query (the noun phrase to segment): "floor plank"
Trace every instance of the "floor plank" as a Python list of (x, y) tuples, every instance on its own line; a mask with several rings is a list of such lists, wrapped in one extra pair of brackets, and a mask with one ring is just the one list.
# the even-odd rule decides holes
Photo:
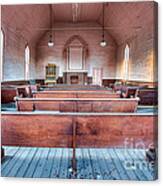
[(155, 179), (154, 176), (155, 175), (152, 169), (150, 169), (150, 164), (145, 161), (145, 150), (143, 153), (143, 150), (138, 149), (134, 149), (135, 154), (137, 157), (137, 159), (139, 159), (141, 163), (139, 168), (143, 170), (143, 172), (147, 179), (151, 180)]
[(100, 179), (98, 180), (103, 179), (103, 174), (102, 176), (101, 171), (98, 163), (97, 162), (96, 154), (94, 153), (94, 149), (88, 149), (89, 154), (90, 152), (90, 157), (93, 169), (94, 180), (95, 179)]
[(20, 155), (18, 160), (14, 165), (11, 170), (8, 176), (13, 177), (17, 177), (17, 173), (19, 170), (23, 165), (25, 160), (28, 156), (30, 151), (30, 148), (27, 148), (23, 149), (23, 151), (21, 155)]
[(82, 149), (83, 159), (85, 173), (85, 177), (83, 178), (88, 179), (93, 179), (94, 177), (93, 176), (91, 163), (90, 158), (88, 151), (88, 149), (83, 149), (85, 148)]
[(37, 148), (30, 148), (30, 151), (28, 155), (25, 159), (22, 165), (18, 171), (16, 177), (24, 177), (25, 174), (28, 169), (33, 157), (34, 157), (37, 150)]
[(5, 153), (5, 157), (2, 159), (1, 170), (3, 170), (14, 156), (15, 156), (16, 153), (18, 153), (19, 147), (13, 147), (7, 148), (9, 147), (4, 147)]
[(18, 161), (19, 161), (20, 156), (21, 156), (25, 149), (26, 148), (21, 147), (23, 148), (19, 148), (19, 150), (17, 152), (9, 162), (6, 167), (5, 166), (2, 170), (2, 176), (4, 177), (11, 176), (9, 174), (10, 172)]
[(113, 161), (114, 161), (117, 171), (118, 170), (120, 177), (120, 179), (125, 180), (129, 180), (129, 179), (128, 175), (127, 175), (125, 170), (120, 161), (115, 151), (115, 149), (109, 149), (108, 152), (109, 152), (111, 156)]
[(108, 169), (106, 164), (107, 164), (105, 161), (103, 154), (101, 151), (102, 150), (97, 149), (99, 150), (93, 149), (94, 153), (95, 155), (96, 153), (96, 160), (99, 165), (101, 174), (101, 177), (106, 180), (110, 178), (110, 171)]
[(47, 162), (43, 169), (41, 176), (43, 178), (49, 178), (50, 176), (51, 171), (53, 164), (54, 158), (56, 153), (56, 149), (54, 148), (50, 148), (47, 159)]
[(143, 171), (136, 166), (136, 163), (140, 161), (140, 162), (142, 161), (138, 159), (134, 152), (134, 150), (131, 151), (131, 149), (125, 149), (125, 155), (129, 157), (130, 160), (131, 158), (132, 165), (136, 175), (137, 175), (138, 179), (139, 180), (143, 180), (144, 181), (148, 178), (144, 175)]
[(68, 158), (68, 149), (66, 148), (64, 148), (62, 152), (62, 157), (60, 167), (60, 171), (59, 175), (61, 175), (58, 177), (66, 179), (68, 176), (68, 170), (69, 172), (68, 163), (69, 159)]
[(126, 155), (128, 154), (124, 154), (125, 149), (116, 149), (115, 152), (119, 158), (121, 163), (124, 168), (126, 172), (126, 173), (130, 179), (131, 180), (138, 180), (138, 178), (134, 171), (133, 171), (132, 167), (128, 167), (126, 166), (128, 162), (131, 163), (132, 163), (132, 159), (128, 156)]
[(32, 178), (37, 165), (41, 156), (42, 150), (41, 152), (41, 148), (37, 148), (37, 150), (34, 157), (32, 159), (30, 163), (29, 167), (26, 172), (24, 176), (24, 177), (31, 178)]
[(50, 176), (52, 178), (59, 178), (59, 174), (61, 159), (63, 149), (61, 149), (57, 148), (56, 151), (57, 149), (56, 153), (52, 168)]
[[(33, 178), (65, 178), (90, 179), (94, 179), (117, 180), (121, 179), (124, 180), (152, 180), (155, 178), (152, 170), (148, 168), (148, 164), (145, 160), (145, 150), (135, 149), (117, 149), (113, 148), (109, 149), (100, 149), (84, 148), (76, 150), (77, 166), (77, 173), (76, 177), (72, 177), (72, 167), (71, 163), (72, 153), (72, 149), (56, 148), (41, 148), (9, 147), (5, 147), (6, 156), (2, 162), (1, 171), (1, 175), (4, 177), (22, 177)], [(132, 169), (126, 169), (125, 163), (129, 161), (132, 166)], [(136, 167), (139, 165), (142, 167)]]
[(112, 159), (112, 158), (108, 152), (107, 149), (101, 149), (101, 153), (103, 154), (105, 163), (109, 172), (109, 179), (116, 180), (116, 179), (120, 179), (118, 172), (116, 169), (114, 162)]
[(84, 179), (85, 175), (84, 171), (85, 173), (84, 168), (84, 162), (83, 158), (82, 149), (77, 149), (76, 151), (76, 155), (77, 159), (76, 157), (77, 163), (77, 178), (80, 179)]
[(41, 152), (42, 150), (41, 155), (38, 162), (36, 166), (36, 168), (33, 175), (33, 178), (40, 178), (45, 165), (47, 162), (49, 150), (49, 148), (45, 148), (41, 149)]

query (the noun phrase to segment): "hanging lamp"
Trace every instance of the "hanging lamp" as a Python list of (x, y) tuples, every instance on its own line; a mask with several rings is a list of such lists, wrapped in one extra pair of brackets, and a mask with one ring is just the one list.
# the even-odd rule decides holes
[(101, 48), (102, 47), (106, 47), (107, 45), (107, 41), (105, 39), (104, 24), (105, 22), (104, 18), (105, 14), (105, 6), (103, 2), (103, 9), (102, 22), (102, 39), (100, 43)]
[(48, 47), (53, 47), (54, 45), (53, 36), (52, 33), (53, 35), (52, 30), (53, 26), (52, 13), (52, 5), (50, 5), (50, 30), (48, 43)]

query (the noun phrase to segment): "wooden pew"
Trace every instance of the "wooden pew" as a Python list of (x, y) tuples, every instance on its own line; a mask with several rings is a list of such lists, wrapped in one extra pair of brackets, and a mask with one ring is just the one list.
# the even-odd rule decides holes
[(150, 88), (152, 89), (147, 88), (149, 89), (140, 89), (138, 92), (138, 96), (140, 99), (139, 104), (142, 105), (158, 105), (158, 90), (153, 88), (154, 89)]
[(16, 88), (15, 87), (7, 86), (2, 86), (1, 89), (1, 103), (4, 104), (12, 102), (14, 102), (14, 97), (18, 94), (16, 92)]
[(46, 113), (28, 112), (2, 112), (1, 118), (2, 120), (1, 128), (2, 132), (2, 139), (1, 141), (2, 145), (11, 146), (39, 147), (64, 147), (73, 148), (72, 167), (75, 175), (76, 171), (76, 157), (75, 152), (76, 148), (108, 148), (112, 147), (133, 148), (148, 148), (152, 143), (156, 146), (157, 138), (157, 115), (152, 114), (150, 113), (146, 114), (134, 113), (58, 113), (50, 112)]
[(106, 88), (99, 85), (80, 85), (74, 84), (70, 85), (64, 84), (57, 84), (53, 86), (43, 85), (39, 88), (41, 88), (47, 90), (106, 90)]
[(22, 98), (16, 97), (15, 99), (18, 111), (32, 111), (37, 110), (66, 112), (135, 112), (137, 109), (137, 107), (139, 99), (137, 98), (86, 98)]
[(123, 86), (121, 92), (122, 97), (127, 98), (131, 98), (132, 97), (133, 98), (138, 96), (138, 91), (139, 87), (135, 86)]
[(14, 102), (14, 98), (15, 96), (22, 97), (32, 97), (32, 90), (34, 91), (38, 90), (37, 87), (37, 85), (2, 85), (1, 90), (1, 103), (9, 103)]
[(28, 97), (32, 97), (32, 95), (31, 86), (29, 85), (23, 85), (25, 86), (21, 86), (17, 87), (17, 96), (20, 97), (25, 97), (23, 98)]
[(36, 98), (120, 98), (120, 94), (106, 91), (99, 91), (101, 92), (95, 91), (38, 91), (34, 93), (33, 92), (33, 97)]

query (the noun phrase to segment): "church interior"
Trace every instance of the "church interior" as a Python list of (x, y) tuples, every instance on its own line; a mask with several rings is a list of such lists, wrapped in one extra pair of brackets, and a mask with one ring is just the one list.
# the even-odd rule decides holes
[(158, 103), (157, 88), (157, 5), (154, 1), (124, 2), (48, 4), (6, 5), (1, 5), (1, 131), (1, 155), (2, 163), (1, 174), (5, 177), (56, 178), (105, 179), (153, 180), (157, 178), (157, 107)]

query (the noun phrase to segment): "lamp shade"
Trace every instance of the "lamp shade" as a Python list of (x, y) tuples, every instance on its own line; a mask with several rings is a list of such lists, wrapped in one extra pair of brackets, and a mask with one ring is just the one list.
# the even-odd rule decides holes
[(54, 46), (54, 42), (51, 40), (49, 40), (48, 43), (48, 47), (53, 47)]
[(107, 42), (103, 39), (100, 43), (101, 48), (102, 47), (106, 47), (107, 46)]

